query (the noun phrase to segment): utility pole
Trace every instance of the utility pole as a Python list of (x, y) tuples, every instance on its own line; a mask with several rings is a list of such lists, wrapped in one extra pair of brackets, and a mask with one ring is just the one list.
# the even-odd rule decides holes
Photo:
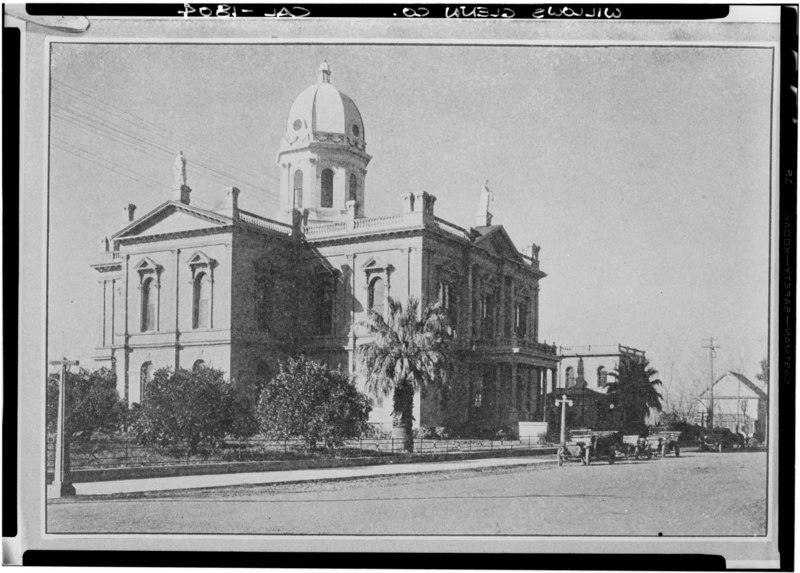
[(710, 373), (709, 396), (709, 410), (707, 418), (707, 426), (713, 429), (714, 407), (714, 358), (716, 350), (721, 347), (714, 344), (714, 338), (710, 336), (708, 345), (703, 347), (709, 350), (710, 362)]
[(68, 366), (79, 366), (79, 360), (67, 360), (65, 356), (63, 359), (50, 361), (50, 365), (61, 366), (61, 372), (59, 380), (59, 388), (56, 441), (53, 486), (52, 497), (59, 497), (75, 495), (75, 489), (71, 482), (71, 478), (67, 469), (69, 465), (68, 460), (69, 454), (65, 431), (66, 377)]

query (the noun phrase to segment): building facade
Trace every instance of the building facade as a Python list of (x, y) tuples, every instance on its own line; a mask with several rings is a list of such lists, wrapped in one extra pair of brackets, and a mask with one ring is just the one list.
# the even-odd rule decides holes
[[(767, 388), (758, 381), (754, 381), (737, 372), (729, 371), (715, 381), (713, 388), (713, 415), (712, 419), (714, 427), (726, 427), (749, 438), (758, 433), (762, 441), (766, 438), (767, 425), (768, 401)], [(707, 389), (700, 394), (698, 401), (700, 406), (695, 418), (695, 423), (703, 426), (707, 425), (709, 412), (711, 407), (711, 392)]]
[[(217, 210), (202, 209), (192, 204), (185, 156), (176, 158), (172, 196), (137, 219), (133, 204), (126, 205), (122, 229), (102, 241), (102, 253), (93, 268), (97, 271), (101, 312), (98, 363), (116, 369), (120, 394), (130, 403), (142, 401), (155, 368), (206, 365), (226, 371), (232, 381), (271, 377), (283, 358), (304, 354), (353, 373), (355, 348), (370, 341), (363, 326), (369, 308), (385, 313), (389, 296), (404, 303), (413, 295), (424, 305), (440, 299), (450, 317), (456, 351), (455, 389), (416, 396), (415, 425), (448, 427), (472, 422), (487, 427), (514, 426), (520, 421), (542, 421), (546, 418), (545, 398), (555, 384), (558, 361), (555, 346), (539, 343), (539, 283), (546, 275), (539, 267), (538, 246), (530, 245), (528, 254), (520, 253), (502, 226), (491, 223), (491, 190), (484, 184), (474, 227), (460, 227), (436, 215), (435, 196), (424, 191), (398, 193), (398, 215), (368, 218), (367, 155), (364, 123), (354, 102), (331, 84), (328, 64), (321, 64), (317, 82), (302, 92), (291, 107), (277, 158), (280, 180), (280, 210), (272, 219), (239, 209), (237, 188), (222, 189)], [(391, 396), (374, 396), (373, 422), (391, 425)]]
[(602, 398), (607, 392), (608, 383), (615, 381), (611, 375), (618, 367), (621, 359), (641, 360), (646, 358), (645, 351), (619, 344), (614, 345), (596, 345), (565, 347), (559, 348), (559, 362), (557, 388), (555, 394), (559, 397), (565, 395), (573, 401), (573, 406), (567, 408), (566, 416), (567, 426), (572, 428), (615, 429), (619, 422), (617, 412), (602, 410), (609, 407)]

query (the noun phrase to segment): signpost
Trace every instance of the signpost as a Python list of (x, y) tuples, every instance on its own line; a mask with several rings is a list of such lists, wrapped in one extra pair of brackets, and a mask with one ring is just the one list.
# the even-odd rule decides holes
[(61, 373), (59, 379), (59, 386), (56, 441), (53, 485), (52, 497), (58, 497), (75, 495), (75, 489), (71, 482), (71, 478), (67, 470), (68, 464), (64, 462), (69, 455), (65, 437), (65, 413), (66, 373), (69, 366), (78, 366), (80, 361), (63, 359), (50, 361), (50, 365), (61, 366)]
[(555, 400), (555, 405), (561, 405), (561, 418), (560, 439), (560, 443), (563, 447), (566, 443), (566, 429), (565, 425), (566, 421), (566, 406), (573, 406), (573, 400), (568, 400), (566, 395), (562, 394), (562, 398)]

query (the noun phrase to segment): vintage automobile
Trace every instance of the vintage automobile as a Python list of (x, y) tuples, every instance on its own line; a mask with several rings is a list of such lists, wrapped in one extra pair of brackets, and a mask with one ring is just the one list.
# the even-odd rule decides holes
[(627, 459), (632, 458), (636, 460), (643, 459), (651, 459), (653, 455), (653, 451), (650, 446), (646, 437), (635, 434), (631, 434), (622, 436), (623, 447), (621, 449), (621, 454)]
[(681, 432), (677, 431), (658, 431), (648, 435), (646, 439), (648, 448), (656, 455), (663, 457), (673, 453), (675, 457), (680, 457), (680, 448), (679, 441)]
[(731, 431), (729, 428), (721, 427), (715, 427), (704, 432), (700, 440), (700, 451), (713, 451), (722, 452), (728, 450), (740, 449), (744, 447), (745, 443), (744, 437)]
[(559, 447), (557, 454), (559, 467), (566, 461), (579, 461), (584, 465), (590, 465), (593, 460), (605, 460), (612, 465), (616, 460), (616, 452), (622, 445), (619, 433), (611, 431), (593, 431), (589, 429), (577, 429), (570, 432), (567, 442)]

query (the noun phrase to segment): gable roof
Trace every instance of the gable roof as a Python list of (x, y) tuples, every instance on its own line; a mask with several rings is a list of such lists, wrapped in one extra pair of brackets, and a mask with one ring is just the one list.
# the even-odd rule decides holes
[[(728, 371), (720, 377), (713, 383), (715, 387), (721, 382), (730, 376), (740, 382), (762, 400), (766, 400), (768, 397), (766, 391), (757, 384), (740, 373), (732, 371)], [(706, 389), (700, 393), (699, 398), (705, 397), (708, 393), (708, 389)]]
[(115, 240), (153, 233), (147, 231), (154, 231), (173, 215), (178, 214), (181, 220), (175, 220), (171, 226), (159, 229), (159, 232), (179, 232), (185, 230), (195, 230), (205, 227), (211, 228), (229, 225), (233, 224), (233, 219), (224, 215), (203, 209), (177, 201), (167, 201), (112, 235), (111, 240)]
[(511, 239), (502, 225), (490, 225), (488, 226), (481, 226), (473, 228), (479, 235), (475, 241), (475, 245), (479, 246), (485, 250), (502, 258), (510, 259), (518, 262), (522, 262), (522, 257)]

